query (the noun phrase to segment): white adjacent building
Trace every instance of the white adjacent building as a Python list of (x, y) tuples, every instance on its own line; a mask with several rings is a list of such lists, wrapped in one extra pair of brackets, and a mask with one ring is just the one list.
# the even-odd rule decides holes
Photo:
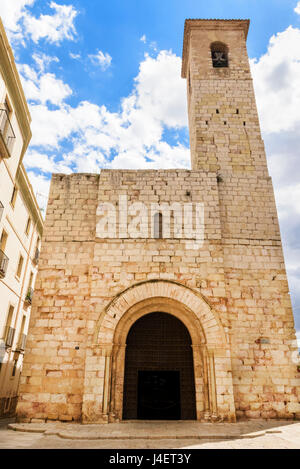
[(32, 188), (23, 165), (22, 160), (31, 138), (30, 122), (31, 118), (13, 56), (3, 25), (0, 19), (0, 417), (6, 417), (14, 414), (16, 404), (18, 385), (25, 347), (31, 308), (31, 303), (37, 270), (43, 224), (43, 220)]

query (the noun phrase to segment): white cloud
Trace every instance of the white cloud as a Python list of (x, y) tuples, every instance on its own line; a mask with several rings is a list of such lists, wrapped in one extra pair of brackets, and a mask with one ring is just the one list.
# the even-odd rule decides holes
[(294, 212), (294, 216), (300, 216), (300, 182), (299, 184), (295, 184), (279, 186), (276, 192), (278, 203), (278, 207), (279, 215), (282, 221), (286, 219), (290, 218), (292, 210)]
[(32, 122), (31, 127), (33, 136), (31, 142), (31, 146), (39, 146), (44, 147), (45, 150), (49, 148), (58, 149), (61, 141), (66, 138), (71, 136), (72, 133), (76, 127), (74, 124), (72, 116), (69, 107), (64, 105), (56, 110), (50, 110), (46, 105), (39, 104), (35, 105), (31, 105), (30, 110), (32, 118)]
[[(43, 104), (48, 102), (55, 105), (61, 105), (66, 98), (72, 94), (71, 88), (60, 79), (58, 79), (53, 73), (43, 73), (37, 72), (32, 68), (27, 65), (18, 67), (21, 74), (23, 87), (27, 100), (35, 101), (36, 103)], [(45, 66), (45, 62), (50, 62), (57, 58), (46, 57), (48, 56), (38, 57), (36, 56), (35, 58), (41, 71), (43, 72)]]
[(53, 43), (59, 43), (64, 39), (73, 40), (76, 34), (76, 31), (74, 26), (74, 22), (77, 12), (72, 5), (59, 5), (52, 1), (51, 0), (50, 7), (56, 12), (52, 15), (42, 15), (38, 18), (36, 18), (31, 15), (26, 14), (24, 17), (24, 24), (26, 33), (29, 34), (34, 42), (38, 42), (42, 37)]
[(151, 115), (151, 119), (157, 119), (169, 127), (174, 127), (176, 128), (188, 126), (187, 119), (186, 88), (185, 81), (181, 79), (181, 59), (169, 51), (160, 51), (156, 58), (146, 55), (145, 60), (141, 62), (139, 73), (135, 80), (137, 85), (137, 106), (141, 109), (147, 109), (147, 114)]
[(0, 5), (0, 16), (2, 17), (9, 39), (13, 42), (21, 42), (24, 46), (24, 39), (29, 36), (36, 43), (43, 38), (49, 42), (58, 44), (65, 39), (72, 40), (76, 37), (76, 32), (74, 24), (74, 20), (78, 13), (72, 5), (60, 5), (52, 1), (49, 6), (54, 12), (52, 15), (42, 14), (37, 18), (31, 14), (29, 8), (34, 5), (35, 0), (1, 0)]
[(36, 174), (32, 171), (27, 172), (27, 173), (31, 183), (39, 205), (43, 214), (44, 217), (45, 215), (48, 198), (48, 196), (50, 185), (50, 179), (42, 175), (40, 175)]
[(59, 59), (55, 56), (48, 56), (47, 54), (41, 53), (36, 53), (32, 56), (38, 67), (40, 71), (40, 72), (44, 72), (49, 66), (51, 63), (52, 62), (59, 62)]
[(300, 331), (297, 331), (296, 335), (298, 344), (298, 348), (300, 349)]
[[(98, 172), (101, 167), (124, 168), (156, 168), (189, 167), (189, 149), (181, 144), (170, 144), (164, 141), (164, 128), (176, 129), (185, 128), (187, 124), (185, 86), (184, 82), (180, 77), (181, 60), (169, 51), (161, 51), (155, 59), (146, 55), (140, 66), (132, 94), (122, 100), (119, 112), (112, 113), (104, 106), (99, 106), (87, 101), (80, 102), (75, 108), (65, 102), (71, 91), (67, 84), (48, 72), (41, 73), (41, 69), (52, 61), (47, 56), (35, 61), (39, 70), (26, 66), (20, 67), (24, 82), (24, 86), (27, 97), (31, 99), (30, 109), (32, 117), (32, 130), (33, 136), (30, 148), (24, 160), (27, 170), (38, 170), (46, 175), (52, 172)], [(57, 104), (57, 109), (49, 108), (48, 103)], [(61, 148), (69, 149), (61, 152)]]
[[(87, 148), (98, 149), (109, 161), (111, 157), (110, 152), (131, 154), (139, 158), (143, 168), (144, 158), (149, 153), (155, 164), (159, 165), (159, 155), (164, 147), (157, 148), (162, 138), (164, 128), (182, 128), (187, 126), (185, 86), (184, 82), (180, 77), (180, 59), (170, 52), (162, 51), (154, 58), (146, 56), (140, 67), (139, 73), (135, 80), (134, 90), (130, 96), (123, 99), (119, 113), (111, 113), (103, 106), (99, 106), (86, 101), (79, 103), (77, 107), (73, 107), (66, 104), (65, 100), (71, 94), (71, 90), (67, 85), (50, 73), (38, 73), (28, 66), (20, 67), (24, 80), (24, 86), (27, 98), (36, 101), (31, 104), (32, 126), (33, 137), (31, 146), (41, 146), (47, 148), (58, 148), (63, 139), (72, 139), (73, 145), (84, 142)], [(183, 161), (182, 150), (179, 146), (175, 145), (178, 150), (173, 154), (170, 166), (178, 164), (182, 167), (187, 165)], [(47, 102), (58, 105), (58, 109), (53, 110), (47, 107)], [(87, 151), (86, 159), (90, 158)], [(164, 162), (169, 160), (164, 156)]]
[[(285, 255), (285, 259), (294, 309), (296, 325), (296, 329), (300, 329), (300, 240), (300, 187), (299, 183), (300, 177), (299, 155), (300, 141), (300, 90), (299, 86), (300, 78), (300, 51), (298, 46), (300, 39), (300, 29), (289, 26), (286, 30), (271, 37), (268, 48), (267, 53), (258, 59), (251, 60), (251, 65), (258, 108), (260, 117), (263, 136), (265, 140), (269, 168), (273, 181)], [(300, 6), (300, 1), (296, 7)]]
[(11, 40), (22, 40), (22, 26), (20, 25), (20, 21), (25, 15), (27, 10), (26, 9), (27, 6), (32, 6), (36, 0), (0, 0), (0, 15), (2, 19), (8, 35)]
[(100, 68), (104, 71), (109, 68), (111, 64), (112, 58), (108, 53), (104, 53), (100, 50), (95, 54), (91, 54), (88, 56), (94, 65), (100, 66)]
[(300, 30), (289, 26), (286, 30), (271, 37), (267, 53), (258, 59), (251, 60), (251, 65), (255, 88), (258, 107), (261, 119), (262, 130), (269, 133), (292, 130), (300, 125), (300, 116), (299, 112), (300, 100), (300, 89), (299, 85), (300, 77), (300, 49), (298, 45), (300, 41)]
[(49, 156), (44, 153), (39, 153), (38, 151), (30, 149), (25, 155), (23, 162), (26, 169), (36, 169), (44, 173), (60, 172), (67, 173), (71, 172), (69, 167), (65, 164), (63, 160), (59, 161), (55, 161), (55, 156)]
[(299, 1), (296, 6), (294, 10), (296, 13), (300, 15), (300, 1)]
[(77, 60), (78, 60), (82, 57), (81, 56), (80, 54), (71, 53), (70, 51), (69, 55), (72, 59)]

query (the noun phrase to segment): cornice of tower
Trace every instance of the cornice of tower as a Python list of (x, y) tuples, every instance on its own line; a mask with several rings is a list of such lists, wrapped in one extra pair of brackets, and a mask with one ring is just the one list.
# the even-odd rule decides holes
[(246, 41), (248, 33), (250, 23), (250, 19), (186, 19), (184, 27), (183, 49), (182, 56), (182, 69), (181, 74), (182, 78), (186, 78), (187, 74), (188, 51), (189, 47), (190, 33), (193, 29), (218, 30), (240, 29), (244, 31)]

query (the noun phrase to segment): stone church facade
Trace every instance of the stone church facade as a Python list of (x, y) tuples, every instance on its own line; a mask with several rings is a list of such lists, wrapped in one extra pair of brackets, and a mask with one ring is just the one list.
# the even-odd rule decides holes
[[(101, 174), (54, 174), (52, 179), (37, 280), (21, 381), (17, 414), (19, 421), (44, 420), (80, 421), (84, 423), (111, 422), (129, 419), (186, 419), (235, 421), (240, 418), (300, 418), (300, 382), (295, 358), (297, 353), (294, 325), (272, 184), (268, 172), (263, 141), (261, 136), (246, 47), (249, 20), (186, 20), (184, 35), (182, 77), (187, 79), (187, 89), (192, 170), (101, 170)], [(202, 208), (203, 239), (195, 241), (193, 229), (176, 232), (174, 210), (168, 218), (161, 207), (176, 203), (178, 208), (194, 205)], [(139, 204), (148, 215), (143, 236), (133, 237), (125, 226), (125, 210), (127, 219), (133, 223)], [(99, 234), (105, 206), (113, 208), (105, 221), (114, 228), (107, 237)], [(162, 213), (157, 234), (152, 228), (156, 214)], [(169, 234), (162, 236), (161, 227)], [(157, 211), (150, 208), (159, 203)], [(126, 197), (127, 205), (120, 208)]]

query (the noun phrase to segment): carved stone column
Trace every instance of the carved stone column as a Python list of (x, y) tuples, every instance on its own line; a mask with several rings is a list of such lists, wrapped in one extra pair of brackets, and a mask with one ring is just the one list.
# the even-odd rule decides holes
[(214, 350), (208, 350), (208, 381), (209, 387), (208, 385), (209, 393), (210, 415), (211, 419), (217, 419), (218, 414), (217, 409), (217, 404), (216, 383), (215, 371), (214, 354)]
[(209, 392), (208, 361), (207, 347), (202, 347), (202, 352), (203, 372), (203, 378), (204, 398), (204, 413), (203, 415), (205, 420), (210, 420), (210, 405)]
[(111, 366), (112, 346), (103, 346), (102, 351), (102, 353), (105, 357), (104, 381), (103, 386), (103, 391), (102, 412), (103, 416), (108, 416), (110, 404), (110, 400), (111, 380)]
[(114, 344), (112, 350), (111, 381), (111, 395), (110, 399), (109, 420), (111, 422), (122, 420), (123, 391), (124, 385), (124, 377), (125, 359), (126, 345)]

